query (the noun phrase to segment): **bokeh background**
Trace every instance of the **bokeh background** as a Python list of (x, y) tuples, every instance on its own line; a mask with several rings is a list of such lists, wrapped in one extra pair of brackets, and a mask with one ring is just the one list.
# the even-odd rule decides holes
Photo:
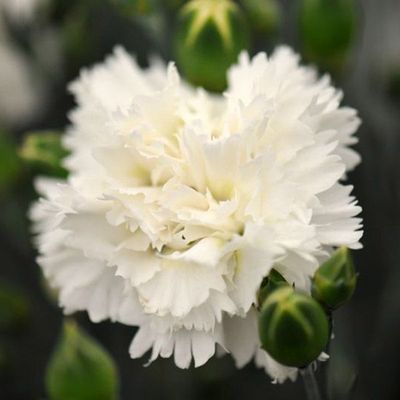
[[(123, 44), (145, 66), (149, 57), (155, 54), (166, 60), (174, 59), (173, 42), (177, 11), (184, 1), (174, 0), (159, 1), (154, 9), (142, 0), (0, 0), (0, 399), (9, 400), (45, 399), (44, 371), (62, 327), (63, 315), (46, 288), (39, 268), (36, 264), (26, 213), (35, 196), (31, 180), (44, 170), (42, 166), (28, 164), (20, 155), (27, 132), (48, 130), (60, 133), (68, 124), (67, 113), (73, 106), (73, 100), (66, 90), (67, 83), (77, 76), (81, 68), (102, 60), (117, 44)], [(318, 378), (332, 400), (395, 400), (400, 399), (400, 153), (400, 2), (396, 0), (324, 0), (329, 3), (346, 3), (354, 12), (350, 40), (346, 39), (346, 24), (329, 13), (308, 22), (312, 26), (304, 27), (303, 0), (276, 0), (280, 16), (276, 26), (258, 27), (247, 13), (252, 28), (250, 53), (262, 50), (270, 51), (276, 44), (287, 43), (299, 51), (307, 62), (315, 64), (321, 72), (331, 71), (335, 85), (344, 88), (344, 103), (358, 109), (363, 122), (358, 134), (360, 141), (357, 147), (364, 161), (349, 177), (362, 207), (365, 230), (363, 250), (355, 252), (354, 257), (359, 274), (358, 286), (353, 300), (335, 315), (335, 339), (332, 344), (331, 360), (318, 370)], [(306, 398), (300, 381), (274, 386), (265, 374), (251, 365), (236, 371), (230, 356), (214, 359), (201, 368), (184, 371), (177, 369), (170, 360), (159, 360), (148, 367), (142, 367), (146, 360), (130, 360), (127, 350), (134, 333), (133, 328), (107, 322), (92, 325), (83, 313), (75, 316), (80, 325), (107, 348), (117, 365), (121, 381), (120, 398), (124, 400), (137, 399), (282, 399)], [(336, 29), (330, 46), (324, 44), (322, 52), (309, 47), (316, 32), (323, 32), (333, 25)], [(331, 56), (337, 46), (345, 50), (339, 56)], [(258, 6), (269, 1), (257, 0)]]

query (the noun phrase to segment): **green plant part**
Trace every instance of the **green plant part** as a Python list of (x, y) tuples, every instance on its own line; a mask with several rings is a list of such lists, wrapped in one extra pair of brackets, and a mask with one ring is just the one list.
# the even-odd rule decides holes
[(310, 60), (315, 62), (324, 68), (335, 72), (340, 69), (344, 62), (353, 41), (357, 22), (354, 0), (302, 0), (300, 14), (300, 28), (305, 54)]
[(288, 282), (284, 278), (276, 269), (272, 269), (268, 276), (264, 279), (259, 290), (258, 295), (258, 304), (260, 308), (267, 297), (275, 290), (281, 287), (288, 286)]
[(46, 373), (46, 389), (51, 400), (113, 400), (117, 399), (118, 387), (118, 377), (116, 368), (113, 361), (104, 348), (85, 333), (72, 321), (67, 321), (64, 326), (63, 332), (48, 365)]
[(313, 297), (329, 310), (333, 310), (341, 306), (351, 298), (355, 290), (357, 278), (355, 271), (353, 262), (348, 249), (345, 247), (341, 247), (333, 254), (331, 258), (321, 265), (316, 272), (313, 278), (312, 285), (312, 293)]
[(197, 86), (201, 86), (208, 90), (219, 92), (225, 89), (227, 84), (226, 73), (231, 64), (235, 62), (240, 51), (248, 47), (248, 35), (246, 21), (240, 9), (232, 0), (192, 0), (183, 7), (179, 13), (178, 22), (174, 43), (178, 66), (190, 82)]
[(279, 2), (276, 0), (241, 0), (241, 4), (248, 18), (250, 24), (252, 28), (256, 32), (264, 36), (272, 35), (277, 32), (279, 25), (281, 21), (281, 12)]
[(44, 131), (42, 132), (36, 132), (28, 133), (25, 137), (19, 152), (20, 157), (29, 165), (37, 169), (42, 173), (59, 177), (67, 177), (67, 172), (62, 165), (62, 160), (68, 155), (68, 151), (63, 146), (61, 142), (61, 135), (51, 131)]
[(287, 286), (278, 289), (268, 296), (263, 305), (259, 317), (259, 334), (262, 346), (269, 354), (273, 358), (280, 363), (287, 366), (296, 367), (304, 367), (316, 359), (326, 347), (329, 339), (329, 325), (327, 317), (321, 306), (311, 297), (301, 293), (295, 292), (292, 287)]

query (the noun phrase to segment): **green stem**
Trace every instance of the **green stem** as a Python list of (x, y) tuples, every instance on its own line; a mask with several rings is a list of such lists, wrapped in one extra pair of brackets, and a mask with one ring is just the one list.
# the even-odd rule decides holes
[(312, 364), (309, 364), (308, 366), (300, 370), (301, 375), (303, 379), (304, 384), (307, 397), (308, 400), (322, 400), (321, 396), (317, 381), (316, 380)]

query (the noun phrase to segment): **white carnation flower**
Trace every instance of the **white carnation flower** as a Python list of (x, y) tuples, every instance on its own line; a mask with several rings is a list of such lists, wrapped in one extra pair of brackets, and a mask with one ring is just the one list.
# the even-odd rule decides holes
[(250, 60), (245, 52), (229, 72), (229, 88), (223, 96), (210, 94), (200, 89), (194, 89), (181, 82), (173, 63), (166, 68), (159, 62), (144, 72), (121, 47), (103, 63), (83, 72), (70, 88), (79, 106), (69, 115), (72, 123), (64, 142), (72, 152), (66, 163), (71, 175), (66, 182), (42, 179), (36, 185), (42, 196), (31, 211), (40, 254), (38, 261), (51, 284), (59, 289), (60, 304), (67, 314), (86, 309), (93, 322), (108, 319), (140, 327), (129, 349), (133, 359), (152, 349), (150, 362), (159, 357), (174, 357), (177, 367), (201, 366), (216, 352), (216, 345), (233, 356), (239, 368), (253, 359), (277, 381), (295, 378), (297, 370), (279, 365), (260, 349), (255, 313), (256, 296), (262, 280), (274, 266), (295, 287), (309, 290), (309, 277), (337, 245), (360, 248), (360, 210), (350, 193), (352, 188), (341, 183), (346, 171), (358, 164), (359, 156), (348, 147), (357, 141), (353, 136), (360, 122), (354, 110), (338, 106), (343, 95), (330, 85), (328, 76), (318, 80), (314, 70), (299, 66), (298, 58), (288, 47), (279, 47), (269, 59), (263, 52)]

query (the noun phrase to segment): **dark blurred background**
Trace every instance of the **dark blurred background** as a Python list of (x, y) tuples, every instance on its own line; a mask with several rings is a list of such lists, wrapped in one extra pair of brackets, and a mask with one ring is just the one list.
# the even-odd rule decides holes
[[(76, 77), (82, 67), (101, 60), (118, 44), (123, 44), (145, 66), (149, 55), (158, 54), (167, 60), (175, 58), (171, 45), (177, 9), (182, 1), (164, 0), (157, 12), (121, 6), (110, 0), (36, 0), (37, 10), (12, 10), (12, 0), (0, 0), (0, 348), (0, 400), (25, 400), (46, 398), (43, 378), (46, 365), (62, 327), (63, 316), (46, 288), (39, 268), (36, 264), (26, 215), (29, 205), (35, 197), (31, 179), (41, 171), (10, 155), (22, 145), (26, 132), (41, 130), (61, 131), (68, 123), (67, 113), (74, 105), (66, 90), (66, 83)], [(360, 275), (355, 296), (351, 302), (335, 314), (335, 339), (332, 343), (331, 360), (319, 369), (318, 378), (333, 400), (400, 400), (400, 206), (400, 2), (396, 0), (367, 0), (349, 1), (355, 10), (356, 21), (345, 57), (331, 61), (328, 54), (318, 54), (308, 48), (301, 20), (301, 0), (278, 0), (281, 18), (274, 31), (259, 31), (252, 35), (251, 52), (270, 50), (278, 43), (286, 43), (294, 47), (309, 62), (317, 64), (321, 72), (331, 71), (335, 85), (344, 88), (344, 103), (358, 109), (363, 122), (358, 134), (360, 141), (357, 147), (364, 161), (349, 177), (363, 210), (364, 227), (363, 249), (353, 254)], [(93, 325), (83, 313), (75, 317), (80, 325), (107, 348), (116, 362), (121, 377), (121, 399), (277, 399), (306, 398), (300, 381), (273, 386), (265, 373), (251, 365), (237, 371), (230, 357), (214, 358), (202, 368), (181, 371), (169, 360), (158, 360), (148, 367), (143, 367), (145, 360), (130, 360), (127, 350), (135, 329), (107, 322)], [(336, 36), (338, 41), (346, 27), (338, 23)]]

